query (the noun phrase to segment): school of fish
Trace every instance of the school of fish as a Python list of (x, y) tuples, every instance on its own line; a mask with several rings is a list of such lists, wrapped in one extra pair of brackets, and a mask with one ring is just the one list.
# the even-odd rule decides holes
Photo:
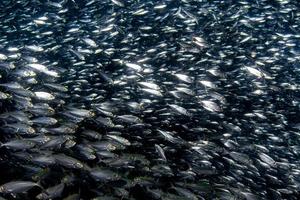
[(82, 199), (105, 200), (258, 200), (298, 200), (300, 196), (300, 2), (289, 0), (126, 0), (1, 0), (0, 6), (0, 199), (44, 200), (49, 199), (77, 200)]

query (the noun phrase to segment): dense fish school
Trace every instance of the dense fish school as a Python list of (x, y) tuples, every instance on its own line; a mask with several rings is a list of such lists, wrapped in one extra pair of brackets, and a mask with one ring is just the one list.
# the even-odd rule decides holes
[(78, 199), (121, 200), (258, 200), (262, 199), (285, 200), (300, 199), (300, 117), (299, 113), (300, 83), (300, 2), (294, 0), (69, 0), (1, 0), (0, 6), (0, 199), (57, 199), (74, 200)]

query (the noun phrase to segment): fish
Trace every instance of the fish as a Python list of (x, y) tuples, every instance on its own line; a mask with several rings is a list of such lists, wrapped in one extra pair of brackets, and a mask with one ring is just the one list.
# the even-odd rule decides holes
[(60, 183), (60, 184), (54, 186), (46, 189), (45, 191), (41, 193), (36, 196), (37, 199), (48, 199), (57, 198), (61, 196), (64, 189), (65, 184), (64, 183)]
[(184, 108), (180, 106), (173, 104), (168, 105), (176, 112), (182, 115), (190, 116), (191, 114)]
[(123, 122), (128, 123), (138, 123), (142, 122), (140, 118), (136, 116), (132, 115), (119, 115), (121, 116), (117, 116), (117, 119)]
[(83, 41), (88, 45), (92, 47), (97, 47), (97, 46), (96, 42), (89, 38), (84, 38)]
[(27, 181), (13, 181), (4, 184), (0, 186), (0, 193), (9, 193), (16, 194), (28, 191), (29, 190), (34, 187), (40, 187), (39, 184), (33, 182)]
[(47, 92), (41, 91), (38, 91), (34, 92), (34, 93), (37, 99), (46, 101), (50, 101), (56, 98), (55, 97), (55, 96)]
[(116, 0), (110, 0), (116, 5), (122, 7), (124, 7), (124, 3), (122, 1)]
[(83, 168), (84, 166), (80, 161), (72, 157), (62, 154), (58, 154), (53, 156), (54, 157), (57, 164), (64, 166), (64, 167), (73, 169), (74, 167), (74, 169), (79, 168)]
[(201, 103), (206, 110), (213, 112), (220, 112), (221, 110), (221, 109), (215, 102), (207, 100), (203, 100), (202, 102), (201, 100)]
[(121, 177), (116, 173), (113, 173), (115, 172), (108, 170), (110, 169), (104, 169), (98, 168), (100, 169), (91, 169), (89, 173), (91, 177), (97, 181), (106, 182), (117, 180)]
[(182, 0), (178, 1), (122, 0), (78, 0), (16, 1), (2, 0), (0, 4), (0, 62), (0, 196), (6, 199), (142, 199), (249, 199), (298, 199), (300, 174), (299, 121), (299, 37), (299, 21), (298, 2), (286, 0), (266, 1), (234, 1)]
[(11, 140), (8, 142), (1, 144), (0, 146), (3, 147), (14, 150), (18, 151), (19, 150), (24, 150), (33, 148), (36, 145), (33, 142), (25, 140), (17, 139), (13, 140)]
[(140, 65), (133, 63), (125, 63), (125, 64), (127, 67), (132, 69), (138, 72), (142, 71), (142, 67)]
[(130, 146), (131, 145), (130, 141), (120, 136), (114, 135), (106, 135), (107, 137), (122, 144), (123, 145)]
[(59, 74), (55, 71), (48, 70), (48, 68), (44, 65), (36, 63), (31, 63), (27, 65), (27, 67), (37, 71), (40, 72), (41, 72), (47, 75), (55, 77), (59, 77)]
[(164, 161), (167, 161), (167, 158), (166, 157), (163, 149), (160, 145), (156, 144), (155, 143), (155, 148), (160, 156)]
[(31, 119), (31, 123), (34, 123), (36, 125), (54, 125), (58, 122), (55, 118), (47, 117), (37, 117), (39, 118), (35, 118)]

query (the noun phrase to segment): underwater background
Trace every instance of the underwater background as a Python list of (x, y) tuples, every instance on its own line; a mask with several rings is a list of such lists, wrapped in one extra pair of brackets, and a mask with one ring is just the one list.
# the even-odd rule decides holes
[(73, 200), (78, 199), (121, 200), (199, 200), (208, 199), (221, 200), (300, 199), (300, 117), (299, 112), (300, 84), (300, 2), (287, 0), (96, 0), (1, 0), (0, 5), (0, 199), (58, 199)]

